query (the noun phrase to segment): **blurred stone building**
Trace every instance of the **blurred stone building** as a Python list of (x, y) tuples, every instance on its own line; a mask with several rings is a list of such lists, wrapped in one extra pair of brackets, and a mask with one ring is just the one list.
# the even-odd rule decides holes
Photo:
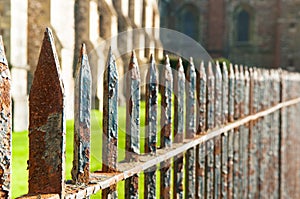
[(52, 29), (55, 39), (57, 52), (59, 57), (65, 89), (67, 118), (73, 118), (73, 107), (74, 77), (79, 50), (82, 42), (86, 43), (89, 54), (93, 80), (93, 106), (97, 108), (101, 104), (102, 96), (102, 84), (101, 75), (105, 68), (106, 56), (109, 46), (112, 46), (113, 53), (116, 54), (117, 60), (119, 67), (119, 74), (123, 74), (127, 67), (128, 63), (128, 54), (135, 48), (139, 60), (144, 63), (153, 52), (158, 58), (162, 56), (162, 51), (155, 47), (160, 47), (159, 34), (155, 31), (143, 31), (133, 34), (125, 34), (126, 37), (117, 37), (118, 33), (144, 27), (149, 28), (160, 26), (160, 20), (158, 6), (156, 0), (46, 0), (0, 0), (0, 33), (3, 37), (7, 56), (11, 68), (12, 82), (13, 112), (13, 127), (15, 131), (20, 131), (28, 128), (28, 96), (35, 69), (37, 64), (40, 49), (44, 33), (46, 26)]
[(280, 67), (292, 70), (300, 70), (300, 0), (160, 0), (159, 5), (161, 20), (161, 27), (169, 28), (180, 31), (191, 37), (204, 46), (204, 47), (213, 58), (224, 57), (228, 59), (233, 63), (246, 64), (250, 66), (271, 67)]

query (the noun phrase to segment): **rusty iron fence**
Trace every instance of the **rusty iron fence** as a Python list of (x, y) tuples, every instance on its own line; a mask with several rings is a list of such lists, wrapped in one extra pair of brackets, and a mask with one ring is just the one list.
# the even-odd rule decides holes
[[(185, 73), (180, 58), (175, 73), (171, 68), (167, 55), (164, 66), (159, 75), (153, 57), (151, 57), (146, 79), (146, 113), (145, 146), (140, 145), (140, 88), (141, 81), (137, 59), (133, 51), (130, 61), (126, 78), (126, 150), (125, 161), (118, 162), (118, 76), (116, 62), (111, 50), (109, 53), (104, 78), (102, 157), (102, 171), (90, 173), (90, 149), (91, 75), (85, 45), (81, 49), (75, 83), (75, 100), (74, 155), (72, 172), (72, 180), (65, 181), (65, 141), (64, 90), (60, 74), (60, 68), (51, 31), (46, 30), (29, 98), (30, 117), (29, 134), (29, 193), (19, 198), (86, 198), (102, 190), (102, 198), (118, 198), (116, 186), (118, 182), (125, 181), (124, 198), (280, 198), (300, 198), (300, 174), (300, 74), (279, 70), (271, 70), (215, 63), (201, 64), (196, 68), (191, 58)], [(0, 85), (1, 125), (0, 198), (10, 197), (11, 141), (11, 119), (10, 76), (1, 38), (0, 47), (0, 64), (1, 74)], [(144, 196), (139, 195), (139, 173), (144, 173)], [(158, 94), (161, 94), (161, 105), (158, 104)], [(161, 112), (158, 113), (158, 106), (161, 106)], [(160, 135), (160, 144), (156, 143)], [(142, 146), (145, 152), (140, 153)], [(158, 122), (158, 114), (162, 115)], [(160, 121), (161, 129), (157, 129)], [(156, 189), (160, 190), (158, 196)]]

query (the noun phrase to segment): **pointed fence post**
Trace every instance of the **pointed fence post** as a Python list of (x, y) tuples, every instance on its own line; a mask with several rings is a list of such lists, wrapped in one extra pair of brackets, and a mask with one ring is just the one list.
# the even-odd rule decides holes
[[(161, 84), (162, 86), (161, 93), (162, 97), (161, 102), (161, 112), (162, 110), (161, 117), (161, 129), (162, 127), (161, 133), (160, 144), (161, 148), (166, 148), (171, 147), (172, 141), (172, 102), (173, 84), (173, 80), (172, 71), (168, 55), (166, 55), (165, 62), (165, 67), (163, 68), (162, 75), (162, 80)], [(160, 184), (161, 184), (160, 188), (161, 198), (165, 199), (170, 198), (171, 173), (170, 160), (166, 160), (165, 162), (161, 163)]]
[[(234, 154), (233, 159), (234, 164), (233, 165), (233, 197), (236, 198), (240, 198), (240, 185), (240, 163), (239, 165), (240, 157), (240, 128), (238, 127), (234, 129), (233, 149)], [(238, 65), (235, 65), (234, 70), (235, 75), (234, 98), (234, 119), (236, 120), (240, 118), (241, 114), (240, 115), (241, 99), (241, 81), (239, 67)]]
[(87, 184), (89, 182), (90, 170), (90, 126), (91, 98), (92, 82), (90, 68), (86, 48), (84, 43), (82, 45), (77, 66), (77, 71), (75, 79), (75, 96), (74, 103), (75, 101), (74, 110), (74, 148), (73, 153), (74, 153), (72, 173), (72, 180), (76, 183), (83, 183)]
[(51, 30), (48, 27), (45, 32), (44, 38), (42, 46), (29, 97), (29, 152), (29, 159), (28, 163), (29, 173), (29, 194), (52, 193), (60, 194), (62, 198), (64, 194), (65, 168), (65, 127), (64, 104), (64, 91), (59, 72), (60, 67), (54, 44), (53, 37)]
[[(215, 79), (212, 67), (212, 63), (210, 62), (209, 61), (207, 76), (207, 129), (213, 129), (215, 126)], [(214, 196), (214, 141), (215, 140), (211, 139), (206, 142), (206, 198), (213, 198)]]
[[(258, 133), (256, 129), (257, 121), (251, 121), (249, 125), (250, 125), (249, 136), (249, 146), (248, 167), (248, 173), (249, 177), (248, 184), (248, 197), (251, 198), (256, 198), (259, 196), (257, 195), (258, 189), (258, 183), (257, 181), (258, 177), (257, 172), (258, 174), (258, 161), (257, 152), (258, 144), (257, 135)], [(250, 114), (254, 114), (258, 112), (257, 106), (258, 102), (258, 97), (257, 72), (255, 68), (250, 68), (249, 73), (250, 71), (250, 108), (249, 112)]]
[[(126, 76), (126, 131), (126, 158), (125, 156), (126, 161), (134, 161), (137, 159), (137, 155), (140, 154), (140, 109), (140, 75), (139, 68), (136, 56), (133, 50), (131, 57), (128, 69)], [(138, 175), (135, 175), (125, 180), (125, 198), (138, 198)]]
[[(233, 149), (234, 131), (232, 130), (231, 129), (228, 133), (228, 175), (227, 179), (228, 193), (228, 198), (232, 198), (233, 194)], [(235, 82), (235, 76), (233, 66), (234, 65), (230, 64), (229, 69), (228, 91), (228, 120), (229, 122), (233, 122), (234, 120), (234, 96), (235, 88), (234, 90)]]
[[(245, 125), (241, 125), (239, 128), (239, 182), (239, 197), (245, 198), (246, 197), (246, 191), (247, 191), (245, 179), (247, 179), (246, 175), (245, 175), (247, 167), (246, 160), (247, 156), (246, 152), (248, 147), (248, 132), (247, 134)], [(240, 118), (243, 118), (245, 115), (245, 73), (244, 68), (241, 64), (239, 67), (240, 81), (240, 93), (239, 91), (240, 99), (240, 109), (239, 107), (240, 114)]]
[[(197, 82), (196, 86), (197, 94), (197, 134), (204, 134), (206, 130), (206, 82), (207, 80), (204, 64), (202, 61), (197, 72)], [(204, 198), (205, 194), (205, 143), (202, 143), (196, 147), (196, 197), (197, 199)]]
[[(157, 125), (157, 121), (158, 89), (158, 83), (157, 72), (155, 63), (153, 55), (151, 55), (150, 60), (150, 66), (147, 73), (146, 80), (146, 135), (145, 133), (146, 138), (145, 143), (145, 153), (148, 153), (152, 155), (156, 154)], [(154, 166), (146, 170), (145, 169), (144, 192), (144, 198), (156, 198), (156, 166)]]
[[(214, 138), (214, 189), (214, 198), (220, 198), (221, 196), (221, 136), (218, 136)], [(215, 125), (216, 127), (220, 127), (222, 123), (222, 74), (219, 62), (216, 63), (215, 80)]]
[[(221, 164), (221, 194), (222, 198), (227, 198), (228, 194), (227, 192), (228, 186), (228, 132), (224, 132), (221, 137), (221, 147), (222, 151)], [(222, 67), (222, 125), (227, 124), (228, 120), (228, 73), (227, 66), (225, 62), (223, 62)]]
[[(243, 177), (244, 175), (243, 182), (243, 197), (247, 197), (248, 193), (248, 180), (249, 182), (248, 168), (249, 150), (250, 146), (249, 143), (249, 139), (250, 123), (247, 123), (244, 127), (243, 125), (244, 130), (243, 131), (244, 144), (244, 149), (243, 158), (244, 156), (243, 163)], [(250, 75), (248, 67), (246, 66), (244, 70), (244, 116), (248, 116), (249, 115), (250, 105)]]
[[(187, 111), (186, 118), (186, 138), (189, 139), (194, 138), (196, 134), (195, 116), (196, 108), (196, 74), (194, 65), (193, 60), (191, 57), (190, 60), (189, 65), (187, 69), (186, 80), (186, 113)], [(186, 175), (185, 182), (185, 197), (188, 198), (195, 198), (195, 148), (190, 148), (185, 154), (185, 173), (186, 171), (185, 177)]]
[(1, 35), (0, 37), (0, 72), (1, 76), (0, 87), (0, 92), (1, 120), (0, 118), (1, 128), (0, 135), (2, 139), (0, 149), (1, 156), (0, 157), (0, 166), (1, 170), (0, 171), (0, 198), (11, 198), (11, 187), (10, 183), (11, 179), (11, 165), (12, 161), (11, 156), (12, 152), (11, 151), (11, 124), (12, 120), (11, 105), (11, 79), (8, 64), (4, 50), (3, 40)]
[[(184, 71), (181, 58), (179, 58), (178, 63), (176, 68), (177, 70), (174, 76), (174, 94), (175, 98), (174, 103), (174, 141), (175, 143), (179, 143), (183, 142), (184, 124), (184, 104), (185, 82), (185, 78)], [(183, 170), (182, 172), (183, 166), (183, 155), (181, 154), (175, 157), (174, 158), (174, 171), (173, 194), (173, 198), (175, 199), (179, 198), (183, 198)]]
[[(118, 76), (116, 63), (115, 58), (110, 47), (107, 60), (107, 67), (104, 73), (103, 88), (104, 88), (103, 93), (104, 98), (103, 101), (103, 126), (102, 163), (102, 170), (105, 172), (114, 172), (117, 170), (118, 144)], [(102, 191), (102, 198), (117, 198), (116, 184)]]

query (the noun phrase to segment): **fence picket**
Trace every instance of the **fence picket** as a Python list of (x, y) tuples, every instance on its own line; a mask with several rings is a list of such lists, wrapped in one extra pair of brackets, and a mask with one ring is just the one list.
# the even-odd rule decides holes
[[(162, 127), (161, 133), (160, 144), (161, 148), (170, 148), (172, 144), (172, 103), (173, 83), (173, 79), (172, 72), (168, 55), (166, 55), (165, 61), (165, 65), (162, 72), (162, 80), (161, 84), (162, 86), (161, 93), (162, 97), (161, 102), (161, 129)], [(170, 164), (171, 164), (170, 160), (166, 160), (165, 162), (161, 163), (160, 184), (161, 184), (160, 188), (161, 198), (165, 199), (170, 198), (171, 175), (171, 169)]]
[[(227, 192), (228, 186), (228, 132), (226, 132), (222, 134), (221, 139), (221, 148), (222, 152), (221, 157), (221, 194), (222, 198), (227, 198), (228, 194)], [(227, 124), (228, 120), (228, 73), (227, 66), (225, 62), (223, 62), (222, 65), (222, 125)]]
[[(145, 137), (146, 135), (145, 146), (145, 153), (152, 155), (156, 154), (156, 150), (157, 128), (157, 121), (158, 89), (158, 82), (157, 71), (153, 55), (151, 55), (150, 60), (150, 65), (147, 73), (146, 80), (146, 130)], [(145, 169), (144, 186), (144, 198), (156, 198), (156, 166), (154, 166), (146, 170)]]
[[(228, 185), (227, 183), (228, 189), (228, 198), (232, 198), (233, 192), (233, 156), (234, 156), (233, 152), (234, 148), (233, 149), (234, 139), (234, 131), (232, 130), (231, 129), (228, 133), (228, 178)], [(235, 76), (233, 66), (234, 65), (230, 64), (229, 68), (229, 72), (228, 91), (228, 120), (229, 122), (233, 122), (234, 120), (234, 104), (235, 80)]]
[(90, 173), (90, 122), (91, 100), (91, 93), (92, 83), (89, 63), (88, 61), (88, 57), (86, 53), (86, 48), (84, 43), (82, 45), (77, 66), (77, 72), (75, 80), (75, 96), (74, 103), (75, 101), (74, 110), (74, 147), (73, 151), (74, 155), (73, 161), (72, 176), (73, 181), (77, 183), (89, 183)]
[[(118, 143), (118, 75), (116, 63), (114, 55), (112, 54), (112, 50), (110, 47), (108, 55), (106, 69), (104, 73), (103, 88), (104, 88), (103, 93), (103, 127), (102, 150), (102, 170), (105, 172), (113, 172), (117, 171)], [(117, 198), (116, 184), (102, 191), (102, 198)]]
[[(184, 125), (184, 104), (185, 82), (185, 78), (184, 71), (181, 58), (179, 58), (178, 63), (176, 68), (177, 70), (174, 76), (174, 94), (175, 98), (174, 103), (174, 142), (177, 143), (182, 143), (183, 141)], [(183, 158), (182, 154), (178, 154), (180, 155), (175, 156), (173, 162), (174, 160), (174, 170), (173, 168), (174, 173), (173, 190), (173, 198), (175, 199), (179, 198), (183, 198), (183, 174), (182, 170), (183, 166)]]
[[(215, 126), (215, 79), (212, 67), (212, 63), (210, 61), (208, 65), (207, 78), (207, 129), (209, 130), (214, 128)], [(206, 198), (213, 198), (214, 194), (214, 140), (207, 140), (206, 145), (206, 174), (205, 178), (206, 182)]]
[[(193, 60), (193, 58), (190, 58), (189, 64), (187, 69), (186, 80), (186, 114), (186, 128), (185, 133), (186, 133), (185, 137), (188, 139), (194, 138), (196, 134), (195, 114), (196, 110), (196, 74), (194, 65)], [(185, 198), (195, 198), (195, 148), (190, 148), (185, 154), (185, 177), (186, 175), (185, 182)]]
[(0, 84), (0, 95), (1, 117), (0, 121), (1, 127), (0, 135), (2, 144), (0, 146), (0, 166), (1, 170), (0, 175), (0, 198), (10, 198), (11, 196), (11, 156), (11, 127), (12, 118), (11, 107), (11, 80), (9, 68), (4, 49), (3, 41), (0, 35), (0, 71), (1, 75)]
[(28, 164), (29, 172), (29, 194), (46, 193), (53, 193), (60, 194), (62, 198), (64, 194), (65, 168), (65, 128), (64, 105), (64, 91), (59, 72), (60, 68), (54, 44), (53, 36), (51, 31), (48, 27), (45, 32), (38, 63), (36, 69), (29, 97), (29, 152), (29, 160)]
[[(216, 199), (221, 198), (221, 136), (218, 136), (214, 138), (214, 198)], [(220, 127), (222, 123), (222, 74), (219, 62), (216, 63), (215, 76), (215, 125), (216, 127)]]
[[(197, 116), (197, 134), (204, 134), (206, 130), (206, 82), (207, 80), (206, 73), (204, 65), (204, 62), (201, 62), (199, 69), (197, 73), (197, 83), (196, 87), (197, 91), (197, 109), (198, 107)], [(196, 197), (197, 199), (204, 198), (205, 194), (205, 143), (202, 143), (196, 147)]]
[[(140, 154), (140, 119), (139, 121), (140, 116), (139, 112), (140, 104), (140, 75), (139, 68), (136, 56), (133, 50), (131, 57), (126, 78), (126, 90), (127, 88), (126, 97), (126, 158), (125, 156), (126, 161), (137, 161), (137, 155)], [(138, 198), (138, 175), (135, 175), (125, 180), (125, 198)]]

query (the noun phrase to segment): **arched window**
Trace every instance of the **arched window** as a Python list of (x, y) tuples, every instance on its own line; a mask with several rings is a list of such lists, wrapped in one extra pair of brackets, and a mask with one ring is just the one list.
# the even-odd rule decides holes
[(237, 18), (237, 40), (241, 42), (245, 42), (249, 41), (250, 33), (250, 16), (248, 12), (244, 10), (243, 10), (239, 12)]

